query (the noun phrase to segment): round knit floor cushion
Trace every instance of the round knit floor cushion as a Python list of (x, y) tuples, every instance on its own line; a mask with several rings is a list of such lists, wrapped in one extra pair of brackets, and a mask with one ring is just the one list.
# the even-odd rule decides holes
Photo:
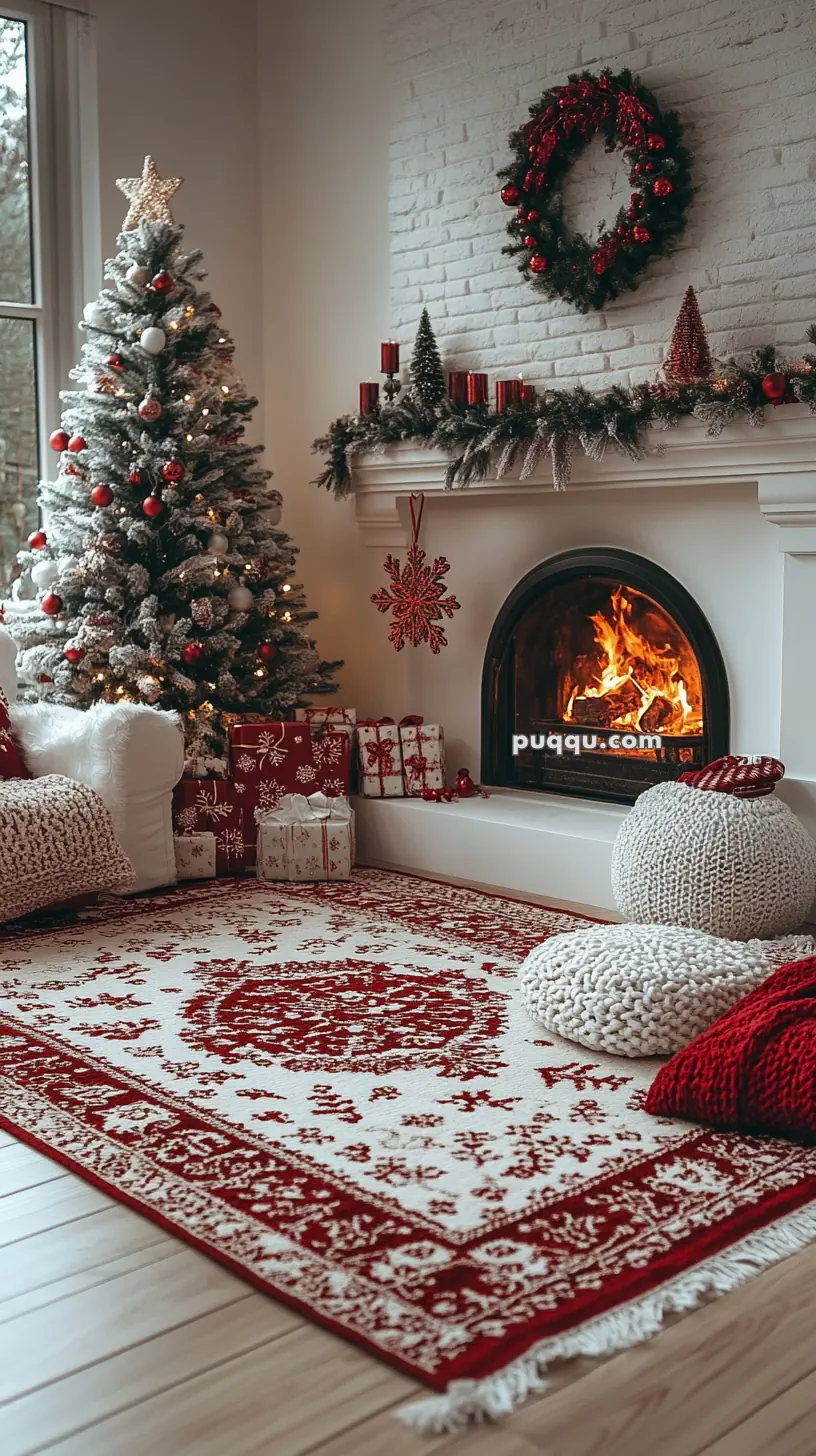
[(612, 883), (616, 906), (627, 920), (689, 927), (732, 939), (765, 938), (797, 929), (803, 922), (816, 894), (816, 844), (787, 805), (775, 797), (738, 798), (729, 793), (709, 792), (679, 782), (655, 785), (640, 796), (619, 829), (612, 854)]
[(630, 1057), (669, 1055), (683, 1047), (769, 975), (778, 966), (812, 953), (813, 939), (808, 936), (788, 936), (773, 942), (734, 942), (693, 930), (659, 925), (622, 925), (601, 925), (553, 936), (530, 953), (520, 969), (521, 993), (530, 1015), (551, 1032), (587, 1047)]

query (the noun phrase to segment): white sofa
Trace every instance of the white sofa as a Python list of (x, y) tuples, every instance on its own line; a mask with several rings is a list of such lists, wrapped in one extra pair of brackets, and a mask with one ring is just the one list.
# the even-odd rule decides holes
[(183, 773), (184, 756), (182, 731), (175, 715), (136, 704), (98, 704), (86, 711), (47, 703), (17, 704), (16, 649), (11, 635), (0, 626), (0, 685), (9, 702), (11, 721), (33, 776), (57, 773), (78, 780), (96, 791), (109, 809), (121, 844), (136, 870), (137, 881), (128, 893), (174, 884), (177, 880), (172, 827), (172, 792)]

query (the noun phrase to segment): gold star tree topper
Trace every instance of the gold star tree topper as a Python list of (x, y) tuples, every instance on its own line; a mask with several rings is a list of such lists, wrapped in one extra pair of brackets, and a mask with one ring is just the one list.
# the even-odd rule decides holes
[(146, 156), (141, 177), (116, 179), (116, 185), (126, 196), (130, 205), (123, 224), (123, 230), (134, 229), (140, 221), (174, 223), (169, 204), (170, 200), (182, 184), (184, 178), (176, 177), (162, 179), (159, 175), (152, 157)]

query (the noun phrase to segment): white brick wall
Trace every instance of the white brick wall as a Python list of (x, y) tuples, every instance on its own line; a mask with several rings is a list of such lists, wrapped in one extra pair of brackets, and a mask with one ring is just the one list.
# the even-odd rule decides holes
[[(397, 110), (391, 145), (390, 200), (393, 328), (401, 343), (411, 345), (421, 307), (428, 305), (446, 365), (568, 384), (583, 380), (593, 387), (651, 377), (660, 364), (686, 285), (695, 285), (713, 349), (722, 357), (768, 341), (801, 351), (805, 326), (816, 319), (813, 255), (816, 220), (816, 7), (811, 0), (638, 0), (390, 0), (387, 24), (389, 57)], [(502, 253), (508, 212), (499, 199), (495, 172), (509, 160), (507, 138), (548, 85), (561, 84), (573, 69), (629, 66), (655, 92), (662, 107), (679, 109), (694, 156), (693, 174), (698, 190), (679, 249), (644, 273), (639, 287), (598, 314), (583, 315), (537, 294)], [(601, 217), (611, 218), (629, 191), (618, 155), (608, 160), (596, 141), (573, 170), (566, 198), (575, 225), (592, 231)]]

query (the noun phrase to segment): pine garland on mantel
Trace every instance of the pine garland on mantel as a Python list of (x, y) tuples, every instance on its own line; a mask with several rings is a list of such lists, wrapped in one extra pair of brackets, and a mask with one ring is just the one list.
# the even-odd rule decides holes
[[(547, 390), (536, 399), (497, 413), (485, 406), (469, 406), (444, 399), (430, 409), (412, 392), (366, 415), (345, 415), (334, 421), (326, 435), (314, 441), (313, 450), (326, 456), (325, 466), (314, 482), (343, 498), (353, 489), (353, 460), (366, 452), (380, 452), (401, 441), (444, 451), (450, 456), (445, 488), (465, 487), (486, 477), (495, 458), (497, 479), (507, 476), (520, 459), (519, 479), (529, 478), (548, 454), (551, 458), (554, 488), (563, 490), (569, 482), (572, 457), (578, 449), (597, 461), (611, 445), (635, 460), (643, 454), (645, 430), (655, 427), (672, 428), (688, 417), (702, 421), (714, 437), (730, 423), (745, 418), (756, 427), (764, 424), (767, 403), (803, 402), (816, 414), (816, 352), (794, 362), (781, 360), (774, 346), (759, 348), (743, 366), (732, 359), (715, 368), (714, 378), (679, 383), (668, 380), (639, 384), (629, 389), (617, 386), (594, 393), (581, 386), (568, 390)], [(816, 325), (807, 330), (808, 341), (816, 348)]]

